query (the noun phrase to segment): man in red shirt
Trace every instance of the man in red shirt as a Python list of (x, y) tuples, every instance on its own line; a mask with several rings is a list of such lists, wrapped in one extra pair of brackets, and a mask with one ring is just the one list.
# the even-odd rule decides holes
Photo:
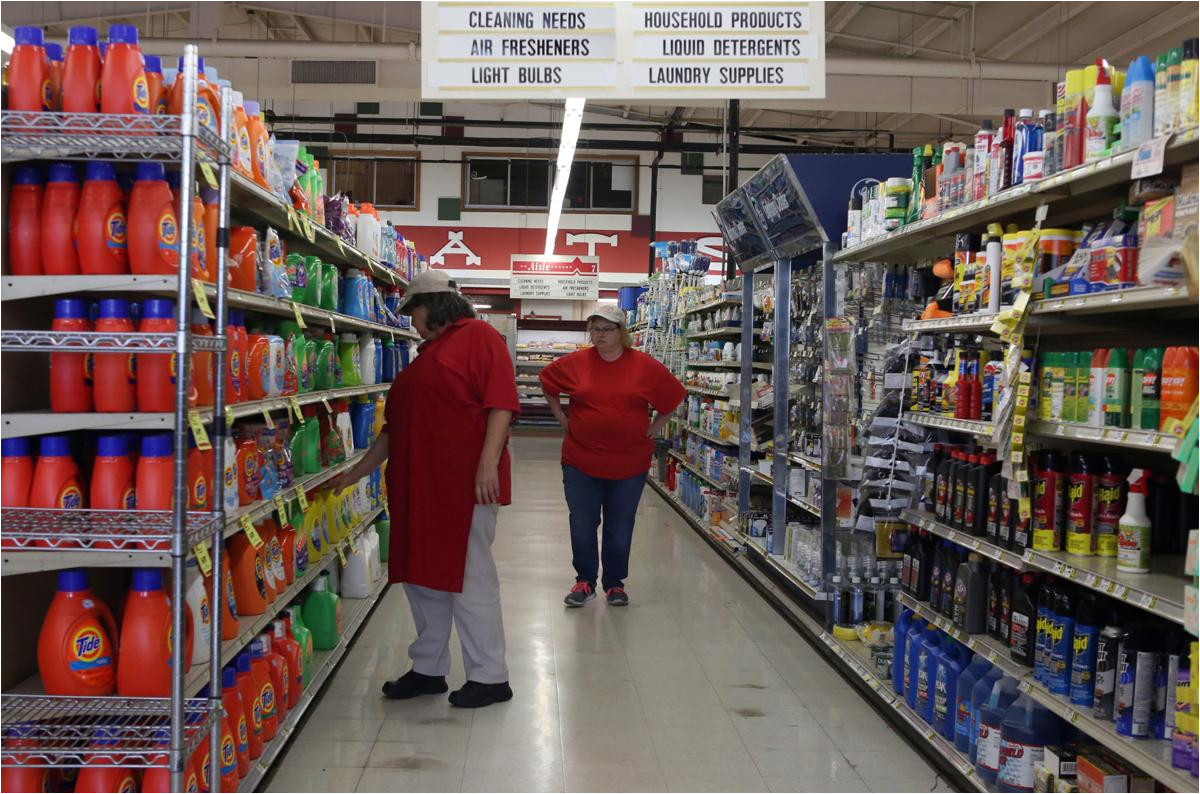
[[(603, 563), (603, 586), (610, 606), (624, 606), (629, 602), (624, 587), (637, 508), (655, 450), (653, 440), (687, 394), (683, 386), (658, 360), (633, 349), (623, 312), (613, 305), (600, 303), (593, 308), (587, 324), (593, 347), (564, 356), (542, 370), (540, 379), (550, 409), (566, 431), (562, 452), (564, 487), (569, 510), (576, 583), (563, 602), (570, 607), (580, 607), (594, 598), (601, 559)], [(570, 417), (565, 416), (558, 397), (569, 394)], [(598, 554), (597, 531), (603, 518), (603, 552)], [(651, 421), (651, 408), (658, 415)]]

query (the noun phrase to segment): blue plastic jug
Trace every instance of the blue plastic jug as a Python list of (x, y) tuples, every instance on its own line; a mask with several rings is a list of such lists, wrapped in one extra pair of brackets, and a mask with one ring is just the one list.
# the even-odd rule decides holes
[(383, 349), (381, 340), (375, 336), (373, 349), (374, 363), (375, 383), (378, 384), (384, 382), (382, 373), (383, 369)]
[(995, 785), (1001, 762), (1002, 726), (1008, 707), (1015, 701), (1019, 693), (1017, 681), (1011, 677), (1005, 676), (995, 682), (987, 699), (981, 706), (979, 716), (979, 731), (977, 753), (975, 768), (978, 774), (990, 787)]
[(934, 681), (932, 727), (940, 734), (951, 742), (955, 741), (957, 693), (961, 675), (970, 662), (971, 653), (965, 646), (948, 637), (944, 637), (938, 659), (936, 675)]
[(999, 668), (993, 666), (977, 679), (970, 692), (971, 701), (968, 756), (971, 763), (976, 764), (980, 724), (980, 715), (982, 707), (987, 701), (996, 682), (1002, 678), (1003, 674)]
[(910, 708), (916, 709), (916, 683), (918, 664), (918, 656), (928, 623), (925, 619), (918, 616), (913, 616), (906, 640), (906, 650), (904, 660), (904, 687), (905, 701)]
[(1042, 761), (1046, 744), (1057, 744), (1061, 737), (1061, 720), (1051, 711), (1022, 693), (1005, 711), (1001, 728), (1001, 740), (1000, 763), (996, 785), (998, 792), (1032, 792), (1034, 783), (1034, 770)]
[(949, 639), (934, 627), (930, 626), (927, 630), (918, 651), (916, 678), (915, 707), (919, 715), (929, 724), (933, 722), (934, 693), (939, 657), (943, 641)]
[(893, 632), (894, 640), (892, 671), (892, 683), (894, 691), (899, 695), (904, 695), (905, 689), (905, 665), (907, 641), (907, 635), (915, 614), (911, 609), (904, 609), (896, 621)]
[(972, 731), (972, 695), (975, 684), (994, 666), (981, 654), (975, 654), (968, 665), (959, 676), (955, 693), (954, 744), (959, 751), (969, 754)]
[(355, 449), (366, 449), (370, 447), (372, 440), (372, 431), (375, 419), (375, 404), (366, 398), (351, 404), (350, 408), (353, 437)]

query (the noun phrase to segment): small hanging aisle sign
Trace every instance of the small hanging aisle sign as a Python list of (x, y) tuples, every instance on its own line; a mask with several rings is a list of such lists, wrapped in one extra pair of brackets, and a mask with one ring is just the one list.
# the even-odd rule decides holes
[(589, 256), (513, 254), (511, 260), (510, 297), (519, 299), (597, 300), (599, 295), (599, 257)]

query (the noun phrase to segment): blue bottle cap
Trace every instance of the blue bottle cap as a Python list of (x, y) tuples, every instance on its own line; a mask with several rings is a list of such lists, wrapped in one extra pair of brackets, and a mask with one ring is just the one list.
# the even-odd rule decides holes
[(114, 24), (109, 27), (109, 34), (108, 39), (110, 44), (119, 44), (138, 45), (139, 41), (138, 34), (138, 29), (136, 25), (120, 24)]
[[(185, 59), (182, 55), (178, 57), (177, 68), (179, 77), (184, 74), (185, 66)], [(198, 75), (204, 76), (205, 65), (203, 56), (198, 56), (197, 65)]]
[(87, 574), (85, 570), (81, 569), (65, 569), (58, 572), (58, 590), (64, 592), (80, 592), (88, 589)]
[(126, 457), (128, 454), (128, 442), (126, 436), (122, 433), (120, 434), (102, 434), (97, 437), (97, 457)]
[(99, 41), (100, 58), (102, 62), (105, 60), (109, 43), (107, 39)]
[(13, 36), (16, 45), (24, 45), (43, 46), (44, 40), (44, 35), (43, 31), (40, 27), (32, 26), (18, 26), (14, 29)]
[(32, 446), (28, 437), (6, 438), (0, 442), (0, 454), (4, 457), (26, 457), (32, 455)]
[(39, 456), (44, 457), (71, 457), (70, 441), (69, 437), (65, 435), (44, 435), (39, 438)]
[(65, 298), (55, 300), (55, 319), (79, 319), (88, 317), (88, 305), (85, 300), (76, 298)]
[(262, 659), (266, 654), (266, 650), (263, 646), (263, 640), (261, 636), (254, 638), (250, 645), (251, 659)]
[(227, 665), (222, 670), (221, 680), (223, 689), (232, 689), (236, 687), (236, 669), (234, 665)]
[(161, 63), (161, 57), (156, 55), (144, 55), (144, 71), (149, 72), (157, 73), (161, 74), (162, 70)]
[(168, 431), (148, 433), (142, 436), (140, 446), (142, 457), (171, 457), (173, 446), (172, 432)]
[(236, 327), (244, 325), (244, 315), (240, 310), (230, 309), (227, 312), (227, 325)]
[(85, 172), (85, 181), (116, 181), (116, 170), (113, 163), (105, 162), (89, 162), (86, 167)]
[(98, 45), (98, 34), (95, 28), (88, 26), (75, 26), (69, 28), (68, 41), (69, 45), (77, 45), (95, 47)]
[(102, 299), (99, 303), (99, 312), (98, 317), (105, 319), (128, 319), (130, 316), (130, 303), (127, 299), (113, 298)]
[(154, 568), (134, 568), (133, 572), (131, 589), (137, 591), (155, 591), (162, 590), (162, 573), (160, 569)]
[(152, 298), (144, 300), (141, 307), (143, 319), (170, 319), (174, 318), (175, 310), (175, 306), (174, 302), (168, 299), (158, 298)]
[(39, 185), (43, 183), (42, 169), (36, 164), (19, 164), (14, 166), (12, 176), (12, 182), (15, 184), (34, 184)]
[(251, 661), (251, 656), (249, 650), (244, 650), (236, 656), (236, 665), (238, 673), (247, 673), (250, 671)]
[(63, 163), (51, 163), (48, 170), (47, 183), (62, 182), (78, 182), (78, 171), (75, 163)]
[(163, 164), (158, 162), (143, 162), (136, 165), (136, 181), (165, 181), (165, 170)]
[(58, 62), (62, 62), (64, 58), (62, 45), (54, 42), (49, 42), (44, 45), (45, 50), (48, 60)]
[(94, 747), (112, 747), (117, 746), (120, 742), (119, 734), (117, 729), (110, 727), (97, 727), (92, 736), (91, 745)]
[(1149, 82), (1153, 83), (1155, 79), (1154, 65), (1147, 56), (1143, 55), (1133, 60), (1130, 64), (1126, 79), (1126, 84), (1130, 84), (1136, 82)]

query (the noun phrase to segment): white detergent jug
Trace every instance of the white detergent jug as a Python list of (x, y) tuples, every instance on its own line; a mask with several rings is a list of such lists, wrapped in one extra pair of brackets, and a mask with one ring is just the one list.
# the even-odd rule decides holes
[(223, 462), (224, 476), (223, 507), (225, 511), (237, 511), (239, 504), (239, 482), (236, 444), (232, 437), (227, 435), (224, 440), (223, 447), (224, 458)]
[(348, 553), (346, 557), (346, 565), (341, 567), (341, 584), (339, 592), (343, 598), (366, 598), (372, 590), (372, 583), (369, 558), (369, 548), (364, 534), (356, 543), (358, 547), (357, 553)]
[(194, 630), (194, 639), (191, 660), (192, 665), (207, 663), (210, 657), (212, 617), (211, 603), (208, 598), (205, 578), (200, 571), (195, 557), (187, 559), (185, 571), (186, 601), (192, 614)]

